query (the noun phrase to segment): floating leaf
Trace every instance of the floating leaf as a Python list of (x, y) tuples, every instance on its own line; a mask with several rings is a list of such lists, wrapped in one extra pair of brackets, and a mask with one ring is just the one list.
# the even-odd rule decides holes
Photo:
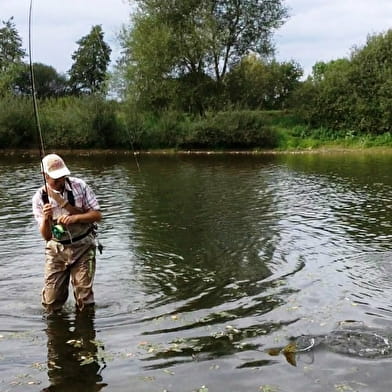
[(267, 350), (267, 353), (272, 356), (278, 356), (280, 354), (281, 350), (281, 348), (271, 348)]
[(280, 389), (276, 386), (272, 385), (261, 385), (263, 386), (259, 386), (261, 387), (259, 388), (261, 392), (278, 392), (279, 390)]
[(81, 356), (80, 359), (81, 363), (80, 361), (80, 366), (82, 366), (90, 364), (94, 362), (95, 362), (95, 360), (94, 356), (90, 355), (86, 356)]
[(285, 353), (293, 353), (297, 352), (297, 348), (296, 343), (293, 342), (288, 344), (283, 348), (282, 352)]
[(295, 352), (283, 352), (284, 355), (288, 363), (294, 366), (296, 366), (296, 356)]
[(340, 392), (353, 391), (355, 390), (350, 386), (346, 384), (337, 384), (333, 387), (335, 387), (336, 391)]
[(76, 348), (82, 347), (83, 343), (82, 339), (78, 340), (72, 339), (65, 342), (70, 345), (71, 345)]
[(166, 369), (165, 368), (164, 373), (171, 375), (175, 375), (175, 373), (174, 372), (169, 370), (170, 369)]
[(296, 358), (295, 354), (297, 351), (297, 347), (295, 343), (293, 342), (294, 343), (290, 343), (285, 346), (282, 351), (286, 359), (291, 365), (296, 366)]

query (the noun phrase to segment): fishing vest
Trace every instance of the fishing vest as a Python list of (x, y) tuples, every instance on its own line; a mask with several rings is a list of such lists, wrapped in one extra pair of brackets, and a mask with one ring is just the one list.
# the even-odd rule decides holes
[[(67, 190), (67, 199), (70, 205), (74, 207), (75, 205), (75, 201), (72, 190), (72, 186), (71, 182), (68, 177), (66, 177), (66, 181), (70, 188), (70, 190)], [(44, 204), (50, 203), (49, 202), (49, 198), (47, 193), (44, 189), (42, 192), (42, 200)]]
[[(63, 234), (55, 237), (54, 236), (51, 238), (65, 245), (68, 245), (78, 241), (84, 238), (89, 234), (94, 231), (94, 225), (86, 223), (78, 223), (67, 226)], [(70, 205), (75, 207), (75, 199), (72, 190), (72, 185), (70, 180), (67, 176), (66, 181), (70, 188), (70, 190), (66, 190), (67, 194), (67, 200)], [(49, 203), (49, 197), (46, 191), (44, 189), (42, 192), (42, 199), (43, 203)], [(56, 221), (54, 220), (52, 225), (56, 225)]]

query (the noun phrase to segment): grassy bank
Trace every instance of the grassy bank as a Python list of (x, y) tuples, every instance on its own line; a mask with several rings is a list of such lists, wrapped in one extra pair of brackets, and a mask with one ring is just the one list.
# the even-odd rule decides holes
[[(335, 131), (322, 128), (312, 129), (297, 115), (288, 111), (256, 111), (234, 110), (221, 112), (207, 113), (203, 116), (192, 116), (174, 111), (167, 111), (159, 113), (143, 113), (117, 102), (109, 102), (96, 97), (68, 98), (40, 102), (39, 111), (44, 142), (47, 149), (65, 150), (80, 149), (90, 150), (157, 151), (163, 150), (171, 151), (289, 151), (328, 148), (348, 148), (353, 149), (375, 147), (392, 147), (392, 135), (388, 133), (377, 135), (357, 134), (351, 131)], [(38, 147), (37, 131), (30, 99), (17, 98), (0, 98), (0, 103), (4, 109), (0, 113), (0, 149), (33, 149)]]

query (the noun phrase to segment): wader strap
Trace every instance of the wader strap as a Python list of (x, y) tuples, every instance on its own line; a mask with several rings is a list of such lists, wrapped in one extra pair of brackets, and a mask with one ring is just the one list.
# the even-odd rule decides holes
[(65, 240), (58, 240), (56, 241), (64, 245), (68, 245), (72, 243), (76, 242), (84, 238), (88, 235), (93, 231), (93, 227), (90, 227), (87, 232), (77, 237), (71, 239)]
[[(74, 195), (73, 195), (71, 182), (68, 177), (66, 177), (66, 181), (71, 189), (72, 190), (67, 190), (67, 199), (70, 205), (74, 207), (75, 207), (75, 202)], [(48, 204), (49, 202), (49, 198), (47, 193), (44, 189), (42, 192), (42, 200), (44, 204)]]

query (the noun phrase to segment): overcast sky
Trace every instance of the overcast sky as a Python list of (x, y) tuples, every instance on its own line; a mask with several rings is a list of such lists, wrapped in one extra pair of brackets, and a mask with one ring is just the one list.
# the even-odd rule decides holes
[[(279, 61), (294, 60), (301, 64), (307, 75), (316, 61), (327, 61), (348, 56), (352, 47), (364, 45), (368, 34), (381, 33), (392, 27), (392, 0), (286, 0), (285, 4), (289, 7), (290, 18), (275, 34), (277, 57)], [(116, 35), (123, 24), (128, 22), (131, 6), (127, 0), (33, 0), (33, 23), (32, 27), (33, 61), (53, 66), (58, 72), (63, 73), (70, 69), (72, 62), (71, 55), (77, 48), (76, 41), (90, 32), (91, 26), (98, 24), (102, 25), (105, 35), (105, 41), (113, 48), (112, 61), (118, 56), (120, 48), (116, 42)], [(1, 20), (7, 20), (13, 15), (16, 27), (23, 40), (24, 49), (28, 48), (28, 16), (30, 0), (0, 0), (0, 12)]]

